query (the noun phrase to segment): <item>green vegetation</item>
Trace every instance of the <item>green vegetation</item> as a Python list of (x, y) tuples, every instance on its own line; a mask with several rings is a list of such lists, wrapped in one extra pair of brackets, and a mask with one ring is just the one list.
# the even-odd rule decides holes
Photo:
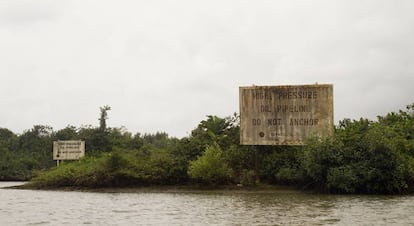
[(37, 187), (58, 187), (65, 186), (88, 187), (112, 187), (132, 185), (167, 184), (177, 183), (174, 179), (174, 173), (171, 167), (171, 161), (162, 154), (150, 154), (138, 151), (115, 151), (110, 153), (104, 153), (98, 157), (90, 157), (84, 158), (78, 162), (66, 163), (50, 171), (40, 173), (33, 181)]
[[(235, 185), (254, 186), (259, 183), (296, 186), (301, 189), (313, 189), (318, 191), (335, 193), (394, 194), (410, 193), (414, 191), (414, 103), (403, 110), (378, 117), (376, 121), (365, 119), (356, 120), (344, 119), (336, 126), (334, 135), (323, 139), (314, 137), (309, 140), (306, 146), (247, 146), (239, 145), (239, 119), (237, 115), (224, 118), (209, 116), (200, 122), (189, 136), (180, 139), (169, 137), (167, 133), (143, 134), (137, 133), (133, 135), (124, 128), (111, 128), (106, 125), (108, 106), (102, 107), (99, 127), (88, 126), (79, 128), (69, 126), (56, 132), (49, 126), (37, 125), (18, 136), (6, 128), (0, 128), (0, 180), (32, 180), (29, 186), (41, 188), (60, 187), (110, 187), (125, 186), (199, 184), (208, 185)], [(87, 156), (79, 161), (66, 161), (57, 168), (52, 158), (52, 141), (67, 139), (81, 139), (86, 141)]]
[(345, 120), (341, 121), (335, 132), (334, 136), (323, 140), (314, 139), (309, 142), (304, 151), (303, 166), (305, 173), (311, 180), (313, 185), (324, 189), (331, 192), (344, 193), (392, 194), (412, 192), (414, 187), (414, 105), (409, 105), (406, 111), (399, 111), (399, 113), (390, 113), (383, 117), (378, 117), (378, 122), (370, 121), (366, 119), (361, 119), (357, 121)]
[(190, 165), (188, 171), (189, 176), (194, 179), (198, 180), (203, 183), (212, 184), (219, 184), (224, 182), (230, 178), (231, 174), (231, 169), (227, 165), (222, 155), (222, 150), (216, 143), (207, 147), (206, 148), (205, 152), (194, 161), (190, 161)]

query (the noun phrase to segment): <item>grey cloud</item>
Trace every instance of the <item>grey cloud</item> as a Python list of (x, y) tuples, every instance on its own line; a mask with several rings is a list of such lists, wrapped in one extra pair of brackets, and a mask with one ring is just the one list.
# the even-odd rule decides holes
[(112, 105), (108, 122), (110, 126), (124, 126), (133, 132), (147, 132), (166, 131), (175, 136), (184, 136), (208, 115), (226, 116), (238, 111), (238, 87), (249, 85), (272, 85), (317, 83), (333, 83), (335, 95), (335, 119), (366, 117), (373, 118), (377, 115), (401, 108), (413, 101), (414, 67), (413, 15), (414, 5), (412, 1), (260, 1), (144, 1), (101, 2), (85, 1), (2, 1), (0, 6), (0, 62), (0, 104), (7, 107), (0, 110), (0, 127), (6, 127), (19, 132), (37, 123), (51, 124), (56, 130), (68, 125), (97, 124), (99, 106)]
[(10, 29), (15, 29), (21, 27), (21, 26), (26, 27), (31, 26), (34, 24), (44, 21), (51, 21), (56, 20), (59, 16), (58, 11), (54, 2), (52, 1), (28, 1), (21, 0), (17, 1), (3, 1), (0, 5), (1, 6), (0, 13), (0, 25), (6, 26)]

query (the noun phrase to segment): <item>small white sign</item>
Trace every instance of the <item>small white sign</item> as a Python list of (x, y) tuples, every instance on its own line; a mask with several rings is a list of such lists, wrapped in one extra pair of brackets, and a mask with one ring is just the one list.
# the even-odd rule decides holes
[(85, 141), (77, 140), (71, 140), (67, 141), (54, 141), (53, 144), (53, 160), (77, 160), (85, 156)]

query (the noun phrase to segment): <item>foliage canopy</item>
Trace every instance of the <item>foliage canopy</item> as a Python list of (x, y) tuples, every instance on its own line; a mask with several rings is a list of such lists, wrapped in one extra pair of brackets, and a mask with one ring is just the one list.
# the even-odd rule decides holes
[[(0, 128), (0, 180), (25, 180), (33, 178), (33, 184), (40, 187), (78, 186), (89, 187), (164, 184), (178, 184), (199, 183), (216, 185), (221, 184), (232, 184), (255, 185), (258, 181), (273, 184), (293, 185), (303, 189), (315, 189), (321, 191), (335, 193), (398, 194), (414, 192), (414, 104), (410, 104), (406, 109), (380, 116), (375, 121), (362, 118), (358, 120), (344, 119), (336, 126), (334, 136), (323, 138), (316, 137), (309, 139), (306, 146), (244, 146), (239, 144), (239, 117), (235, 114), (228, 117), (208, 116), (195, 127), (190, 136), (179, 139), (162, 132), (151, 134), (130, 133), (124, 128), (113, 128), (106, 125), (108, 106), (102, 107), (98, 127), (86, 126), (78, 128), (69, 125), (63, 129), (55, 131), (49, 126), (37, 125), (19, 135), (5, 128)], [(65, 163), (57, 169), (52, 159), (52, 141), (68, 139), (81, 139), (86, 141), (87, 157), (79, 161)]]

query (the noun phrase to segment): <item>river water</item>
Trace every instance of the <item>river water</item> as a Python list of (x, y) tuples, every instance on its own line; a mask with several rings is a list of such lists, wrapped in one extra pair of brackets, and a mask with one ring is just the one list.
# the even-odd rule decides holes
[[(0, 225), (167, 225), (414, 225), (414, 196), (373, 196), (351, 195), (318, 195), (293, 191), (266, 191), (262, 192), (246, 191), (190, 191), (137, 189), (133, 190), (118, 190), (99, 192), (21, 190), (16, 189), (0, 189)], [(0, 182), (0, 188), (19, 184), (10, 182)]]

